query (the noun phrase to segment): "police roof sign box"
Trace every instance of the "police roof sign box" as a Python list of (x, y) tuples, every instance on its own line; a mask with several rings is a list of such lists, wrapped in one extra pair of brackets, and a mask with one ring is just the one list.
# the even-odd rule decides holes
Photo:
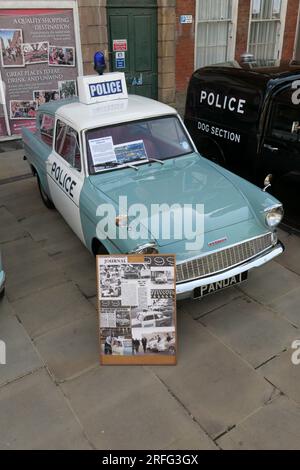
[(90, 104), (120, 99), (127, 99), (128, 95), (125, 77), (124, 73), (116, 72), (108, 73), (101, 76), (92, 75), (90, 76), (82, 76), (78, 77), (78, 93), (80, 102), (88, 105)]

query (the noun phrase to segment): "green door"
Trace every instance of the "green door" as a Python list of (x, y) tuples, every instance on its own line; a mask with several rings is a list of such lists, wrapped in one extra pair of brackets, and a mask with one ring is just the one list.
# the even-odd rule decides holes
[(157, 99), (157, 12), (156, 1), (150, 0), (142, 0), (138, 1), (130, 0), (108, 0), (108, 7), (109, 50), (110, 55), (111, 71), (125, 72), (126, 80), (129, 93), (145, 96), (150, 98)]

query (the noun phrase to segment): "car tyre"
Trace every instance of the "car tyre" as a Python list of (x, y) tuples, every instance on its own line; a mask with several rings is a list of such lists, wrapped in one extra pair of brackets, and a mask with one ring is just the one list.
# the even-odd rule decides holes
[(53, 203), (50, 199), (46, 193), (43, 188), (39, 177), (37, 176), (38, 185), (41, 198), (44, 204), (47, 208), (52, 210), (56, 208), (55, 207)]
[(5, 289), (3, 289), (0, 293), (0, 301), (3, 297), (4, 298), (5, 293)]

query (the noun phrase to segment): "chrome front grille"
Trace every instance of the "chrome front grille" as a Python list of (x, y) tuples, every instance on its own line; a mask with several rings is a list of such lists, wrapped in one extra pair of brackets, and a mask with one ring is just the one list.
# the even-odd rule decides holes
[(197, 279), (217, 273), (238, 265), (260, 254), (272, 246), (272, 234), (269, 233), (263, 236), (249, 240), (240, 244), (229, 247), (223, 250), (217, 251), (202, 257), (185, 262), (177, 265), (176, 269), (177, 273), (177, 283), (180, 283)]

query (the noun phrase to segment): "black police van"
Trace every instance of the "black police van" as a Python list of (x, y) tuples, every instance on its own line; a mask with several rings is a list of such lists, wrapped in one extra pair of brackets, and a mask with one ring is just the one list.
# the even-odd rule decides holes
[(234, 63), (205, 67), (195, 71), (190, 80), (187, 95), (185, 115), (185, 123), (200, 153), (206, 157), (261, 186), (267, 174), (273, 174), (271, 192), (283, 202), (287, 209), (289, 221), (293, 224), (294, 219), (300, 217), (299, 198), (300, 194), (300, 65), (282, 64), (276, 67), (257, 67), (251, 64)]

